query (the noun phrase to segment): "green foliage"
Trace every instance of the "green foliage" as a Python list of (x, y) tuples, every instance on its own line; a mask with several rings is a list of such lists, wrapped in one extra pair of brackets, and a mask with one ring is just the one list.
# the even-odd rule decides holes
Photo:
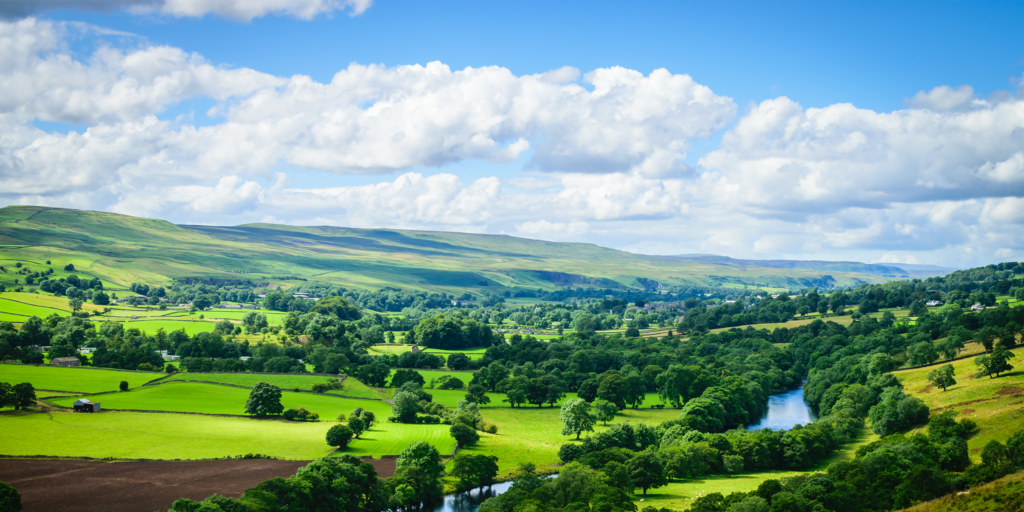
[(15, 488), (3, 482), (0, 482), (0, 512), (21, 512), (23, 508), (21, 501), (21, 496)]
[(945, 391), (948, 387), (956, 384), (954, 367), (949, 363), (931, 371), (928, 375), (928, 380), (937, 387), (941, 387)]
[(454, 423), (449, 430), (450, 435), (454, 438), (460, 447), (472, 445), (479, 441), (479, 434), (473, 428), (462, 423)]
[(351, 428), (345, 425), (338, 424), (331, 427), (326, 434), (326, 440), (328, 445), (341, 448), (345, 448), (353, 437), (355, 435)]
[(637, 454), (627, 462), (630, 479), (634, 485), (641, 488), (645, 496), (648, 489), (664, 486), (668, 483), (664, 465), (661, 459), (654, 448), (655, 447), (651, 447)]
[(247, 402), (245, 406), (245, 413), (252, 415), (261, 416), (281, 414), (284, 409), (281, 403), (282, 392), (280, 388), (271, 384), (265, 382), (261, 382), (254, 387), (250, 394)]
[(563, 425), (562, 431), (562, 435), (570, 435), (575, 434), (578, 440), (582, 432), (589, 431), (593, 431), (594, 418), (590, 412), (590, 404), (578, 398), (574, 398), (565, 401), (561, 408), (559, 417)]
[(597, 421), (601, 421), (606, 427), (608, 421), (612, 421), (619, 410), (615, 404), (603, 399), (600, 399), (595, 401), (593, 405), (595, 418)]
[(458, 480), (458, 489), (466, 490), (493, 484), (498, 472), (498, 460), (495, 456), (461, 453), (454, 458), (452, 469), (449, 474)]

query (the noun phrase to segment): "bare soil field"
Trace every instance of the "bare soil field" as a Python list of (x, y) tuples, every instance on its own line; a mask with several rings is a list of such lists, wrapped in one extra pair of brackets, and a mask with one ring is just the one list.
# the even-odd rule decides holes
[(199, 501), (214, 493), (226, 496), (238, 497), (247, 489), (273, 477), (290, 477), (308, 462), (269, 460), (210, 461), (111, 462), (35, 459), (0, 459), (0, 480), (14, 486), (21, 494), (25, 512), (150, 512), (168, 509), (175, 499), (186, 497)]

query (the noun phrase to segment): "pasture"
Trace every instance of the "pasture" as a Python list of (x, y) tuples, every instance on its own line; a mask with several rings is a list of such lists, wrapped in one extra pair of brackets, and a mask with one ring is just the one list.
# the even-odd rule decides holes
[[(173, 412), (183, 412), (213, 414), (244, 415), (244, 408), (251, 390), (242, 388), (212, 384), (175, 382), (144, 387), (124, 392), (94, 395), (89, 398), (102, 404), (103, 409), (122, 409)], [(338, 415), (351, 413), (357, 406), (372, 411), (379, 418), (387, 418), (391, 412), (391, 406), (382, 401), (351, 399), (334, 396), (282, 391), (282, 405), (286, 409), (303, 407), (319, 414), (322, 420), (334, 420)], [(56, 405), (69, 407), (76, 398), (65, 398), (50, 401)]]
[(0, 364), (0, 382), (16, 383), (29, 382), (37, 389), (43, 390), (93, 393), (117, 390), (120, 382), (127, 381), (132, 389), (162, 376), (160, 372), (144, 372), (83, 368), (65, 368), (44, 366)]
[(455, 440), (449, 434), (449, 425), (417, 425), (386, 422), (386, 417), (377, 414), (378, 420), (371, 429), (362, 433), (358, 439), (353, 439), (344, 450), (339, 450), (336, 455), (372, 456), (378, 458), (383, 455), (398, 455), (411, 443), (417, 441), (425, 441), (437, 448), (442, 455), (450, 455), (455, 447)]
[[(941, 388), (935, 388), (926, 380), (929, 372), (948, 363), (939, 362), (930, 366), (916, 369), (895, 371), (894, 373), (904, 385), (906, 393), (925, 401), (933, 415), (948, 410), (956, 411), (958, 418), (967, 417), (977, 422), (981, 430), (967, 441), (973, 460), (978, 461), (981, 449), (991, 440), (1005, 441), (1014, 432), (1024, 428), (1024, 408), (1021, 404), (1024, 396), (1024, 373), (1021, 369), (1021, 361), (1024, 356), (1024, 347), (1011, 350), (1017, 357), (1009, 362), (1018, 368), (993, 379), (987, 377), (973, 378), (977, 370), (973, 357), (952, 362), (957, 383), (943, 392)], [(915, 431), (925, 431), (928, 427), (921, 427)]]
[[(287, 390), (301, 389), (306, 390), (311, 390), (313, 385), (328, 382), (329, 377), (295, 374), (287, 374), (267, 375), (244, 373), (176, 373), (166, 380), (171, 381), (203, 381), (224, 383), (252, 387), (261, 382), (267, 382)], [(353, 397), (379, 399), (383, 397), (381, 393), (352, 378), (348, 378), (343, 381), (341, 390), (331, 390), (329, 394), (334, 394)]]
[(198, 321), (172, 320), (141, 320), (129, 320), (122, 322), (125, 329), (134, 328), (138, 329), (148, 335), (154, 335), (159, 329), (163, 329), (167, 332), (175, 331), (184, 329), (186, 333), (192, 336), (201, 332), (212, 332), (215, 326), (215, 322), (196, 320)]
[(19, 411), (0, 414), (0, 454), (20, 456), (38, 455), (162, 459), (183, 459), (212, 458), (259, 453), (290, 460), (310, 460), (327, 455), (332, 449), (325, 441), (326, 432), (335, 422), (295, 422), (195, 415), (105, 412), (97, 414), (61, 412), (42, 413)]

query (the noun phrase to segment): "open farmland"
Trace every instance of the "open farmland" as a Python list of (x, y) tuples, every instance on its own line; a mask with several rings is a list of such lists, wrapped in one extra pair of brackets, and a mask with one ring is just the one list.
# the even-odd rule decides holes
[[(214, 384), (171, 382), (122, 392), (91, 396), (91, 400), (101, 402), (104, 409), (121, 409), (235, 415), (243, 415), (250, 390), (242, 388)], [(285, 409), (303, 407), (320, 415), (323, 420), (332, 420), (342, 413), (346, 415), (358, 407), (373, 411), (379, 418), (386, 418), (390, 413), (390, 406), (382, 401), (352, 399), (309, 393), (297, 393), (285, 390), (282, 394), (282, 403)], [(52, 400), (55, 405), (68, 407), (74, 402), (74, 398)]]
[(948, 410), (956, 411), (959, 417), (972, 418), (980, 427), (979, 431), (967, 441), (973, 459), (978, 460), (980, 451), (989, 441), (996, 440), (1004, 441), (1014, 432), (1024, 428), (1024, 376), (1020, 362), (1024, 356), (1024, 347), (1011, 350), (1017, 357), (1010, 362), (1018, 368), (993, 379), (987, 377), (973, 378), (977, 371), (973, 357), (951, 362), (956, 372), (957, 384), (950, 387), (944, 392), (930, 384), (927, 379), (928, 372), (948, 363), (942, 362), (926, 367), (894, 372), (903, 384), (907, 393), (924, 401), (934, 414)]
[[(241, 373), (177, 373), (166, 379), (170, 381), (200, 381), (215, 382), (252, 387), (261, 382), (266, 382), (277, 386), (285, 390), (299, 389), (308, 391), (316, 384), (326, 383), (330, 379), (329, 377), (294, 374), (278, 374), (274, 375)], [(383, 398), (382, 393), (371, 388), (353, 378), (346, 378), (342, 384), (342, 389), (331, 390), (327, 393), (351, 397), (377, 399)]]
[(436, 447), (442, 455), (450, 455), (455, 447), (455, 441), (449, 434), (449, 425), (417, 425), (388, 422), (378, 414), (378, 420), (369, 431), (364, 431), (358, 439), (353, 439), (346, 448), (336, 451), (336, 455), (348, 454), (362, 457), (367, 456), (379, 457), (385, 455), (398, 455), (410, 444), (416, 441), (424, 441)]
[(85, 368), (66, 368), (43, 366), (0, 364), (0, 382), (17, 383), (28, 382), (38, 389), (44, 390), (92, 393), (117, 390), (120, 381), (127, 381), (130, 387), (136, 387), (165, 375), (157, 372), (143, 372)]
[(333, 449), (324, 441), (326, 432), (334, 422), (292, 422), (276, 419), (269, 420), (177, 414), (104, 412), (97, 414), (79, 414), (68, 412), (37, 413), (33, 412), (9, 412), (0, 415), (0, 454), (26, 456), (37, 455), (161, 459), (194, 459), (244, 455), (248, 453), (260, 453), (288, 460), (310, 460), (327, 455)]

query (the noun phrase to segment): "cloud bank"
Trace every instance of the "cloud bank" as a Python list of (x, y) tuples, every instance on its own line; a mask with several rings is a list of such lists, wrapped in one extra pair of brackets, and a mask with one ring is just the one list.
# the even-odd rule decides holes
[[(905, 111), (877, 112), (843, 104), (807, 109), (785, 96), (764, 100), (737, 118), (736, 102), (680, 73), (609, 68), (585, 72), (570, 67), (524, 76), (496, 66), (455, 70), (439, 62), (395, 67), (352, 64), (324, 84), (306, 76), (278, 77), (250, 69), (225, 67), (173, 47), (100, 45), (92, 55), (78, 56), (67, 50), (69, 34), (81, 27), (30, 19), (0, 25), (0, 202), (92, 208), (196, 223), (279, 222), (503, 232), (545, 239), (583, 241), (651, 253), (711, 252), (740, 257), (809, 257), (965, 265), (1024, 256), (1024, 101), (1018, 91), (979, 98), (970, 86), (939, 87), (910, 96)], [(164, 115), (169, 108), (196, 97), (214, 100), (206, 125)], [(291, 173), (322, 175), (335, 185), (354, 175), (384, 175), (359, 186), (292, 186)], [(522, 172), (465, 179), (450, 169), (468, 162)], [(721, 134), (719, 147), (686, 163), (693, 141)], [(41, 130), (39, 122), (71, 123), (81, 130)]]
[(4, 0), (0, 5), (0, 17), (13, 18), (28, 16), (55, 9), (70, 9), (103, 11), (124, 10), (139, 14), (160, 14), (181, 17), (201, 18), (207, 15), (213, 15), (242, 22), (270, 15), (286, 16), (304, 20), (309, 20), (321, 15), (330, 15), (336, 12), (348, 11), (351, 16), (362, 15), (372, 4), (372, 0)]

